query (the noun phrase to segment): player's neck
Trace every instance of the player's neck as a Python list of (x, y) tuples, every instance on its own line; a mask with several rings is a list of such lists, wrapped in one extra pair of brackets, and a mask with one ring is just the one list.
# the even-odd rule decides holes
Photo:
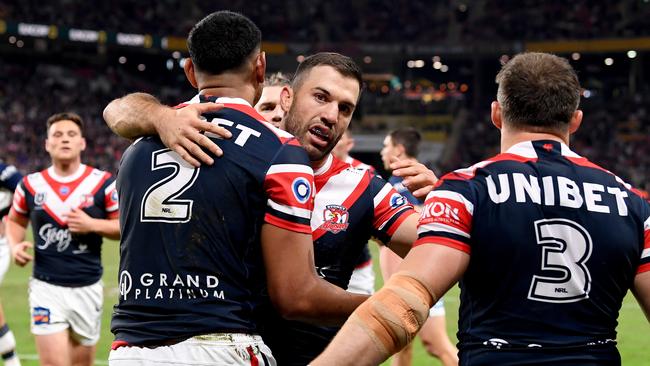
[(59, 176), (64, 177), (72, 175), (76, 173), (81, 165), (80, 159), (76, 159), (71, 161), (53, 161), (52, 165), (55, 173)]
[(522, 131), (512, 132), (502, 130), (501, 139), (501, 153), (504, 153), (508, 150), (513, 146), (519, 143), (527, 141), (544, 140), (551, 140), (560, 142), (568, 146), (569, 144), (569, 138), (568, 133), (566, 137), (547, 133), (526, 132)]
[(210, 96), (222, 97), (241, 98), (247, 101), (251, 106), (255, 104), (256, 91), (255, 87), (249, 83), (243, 81), (241, 78), (234, 75), (222, 75), (218, 77), (206, 78), (199, 83), (199, 93), (203, 95)]

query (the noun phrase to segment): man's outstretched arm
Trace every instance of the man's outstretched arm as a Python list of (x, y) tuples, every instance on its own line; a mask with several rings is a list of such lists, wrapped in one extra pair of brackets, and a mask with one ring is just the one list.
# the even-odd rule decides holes
[(202, 132), (209, 132), (224, 138), (231, 138), (231, 134), (228, 130), (202, 118), (202, 113), (215, 112), (223, 108), (222, 104), (208, 103), (198, 103), (175, 109), (161, 104), (154, 96), (144, 93), (133, 93), (111, 101), (104, 110), (103, 116), (109, 128), (122, 137), (133, 140), (140, 137), (150, 135), (159, 135), (163, 143), (178, 154), (189, 163), (197, 167), (202, 163), (212, 164), (213, 160), (203, 149), (207, 150), (218, 156), (222, 156), (222, 150)]
[[(380, 291), (375, 294), (356, 310), (323, 353), (309, 364), (313, 366), (346, 365), (377, 365), (401, 349), (412, 340), (427, 318), (429, 308), (457, 282), (465, 271), (469, 262), (469, 254), (443, 245), (426, 244), (415, 247), (411, 250), (397, 271)], [(350, 357), (351, 354), (360, 355), (357, 357)]]

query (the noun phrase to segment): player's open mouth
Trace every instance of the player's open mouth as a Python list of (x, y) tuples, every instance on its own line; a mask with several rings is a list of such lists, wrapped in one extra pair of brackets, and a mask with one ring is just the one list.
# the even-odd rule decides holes
[(323, 147), (327, 146), (330, 140), (329, 131), (324, 128), (320, 126), (314, 126), (307, 131), (309, 131), (312, 143), (318, 146)]

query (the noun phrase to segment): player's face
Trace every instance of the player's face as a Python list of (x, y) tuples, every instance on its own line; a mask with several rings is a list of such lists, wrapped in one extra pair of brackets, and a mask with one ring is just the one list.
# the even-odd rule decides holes
[(385, 170), (390, 170), (391, 158), (396, 158), (399, 154), (396, 147), (393, 143), (390, 135), (385, 137), (383, 143), (383, 147), (380, 153), (383, 164)]
[(61, 120), (51, 125), (48, 131), (48, 136), (46, 140), (46, 150), (50, 155), (53, 161), (72, 161), (80, 158), (81, 152), (85, 149), (86, 145), (85, 139), (82, 136), (80, 128), (75, 122), (68, 120)]
[(258, 102), (255, 106), (255, 108), (265, 119), (276, 127), (280, 128), (281, 122), (285, 115), (285, 111), (281, 108), (280, 99), (282, 88), (281, 86), (268, 86), (263, 88), (261, 96)]
[(312, 161), (319, 161), (325, 158), (337, 143), (348, 127), (358, 100), (360, 89), (358, 81), (354, 78), (344, 76), (331, 66), (316, 66), (304, 76), (302, 82), (294, 92), (293, 100), (285, 119), (285, 130), (297, 137), (307, 152)]

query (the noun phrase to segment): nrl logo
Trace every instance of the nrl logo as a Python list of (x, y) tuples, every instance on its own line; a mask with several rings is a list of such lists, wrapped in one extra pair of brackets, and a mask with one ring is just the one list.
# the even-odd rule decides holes
[(34, 203), (36, 206), (40, 206), (45, 202), (46, 198), (46, 192), (37, 192), (34, 199)]
[(329, 231), (336, 234), (347, 229), (348, 225), (348, 221), (349, 215), (347, 208), (343, 206), (339, 205), (327, 205), (323, 213), (325, 222), (321, 226), (322, 229)]

